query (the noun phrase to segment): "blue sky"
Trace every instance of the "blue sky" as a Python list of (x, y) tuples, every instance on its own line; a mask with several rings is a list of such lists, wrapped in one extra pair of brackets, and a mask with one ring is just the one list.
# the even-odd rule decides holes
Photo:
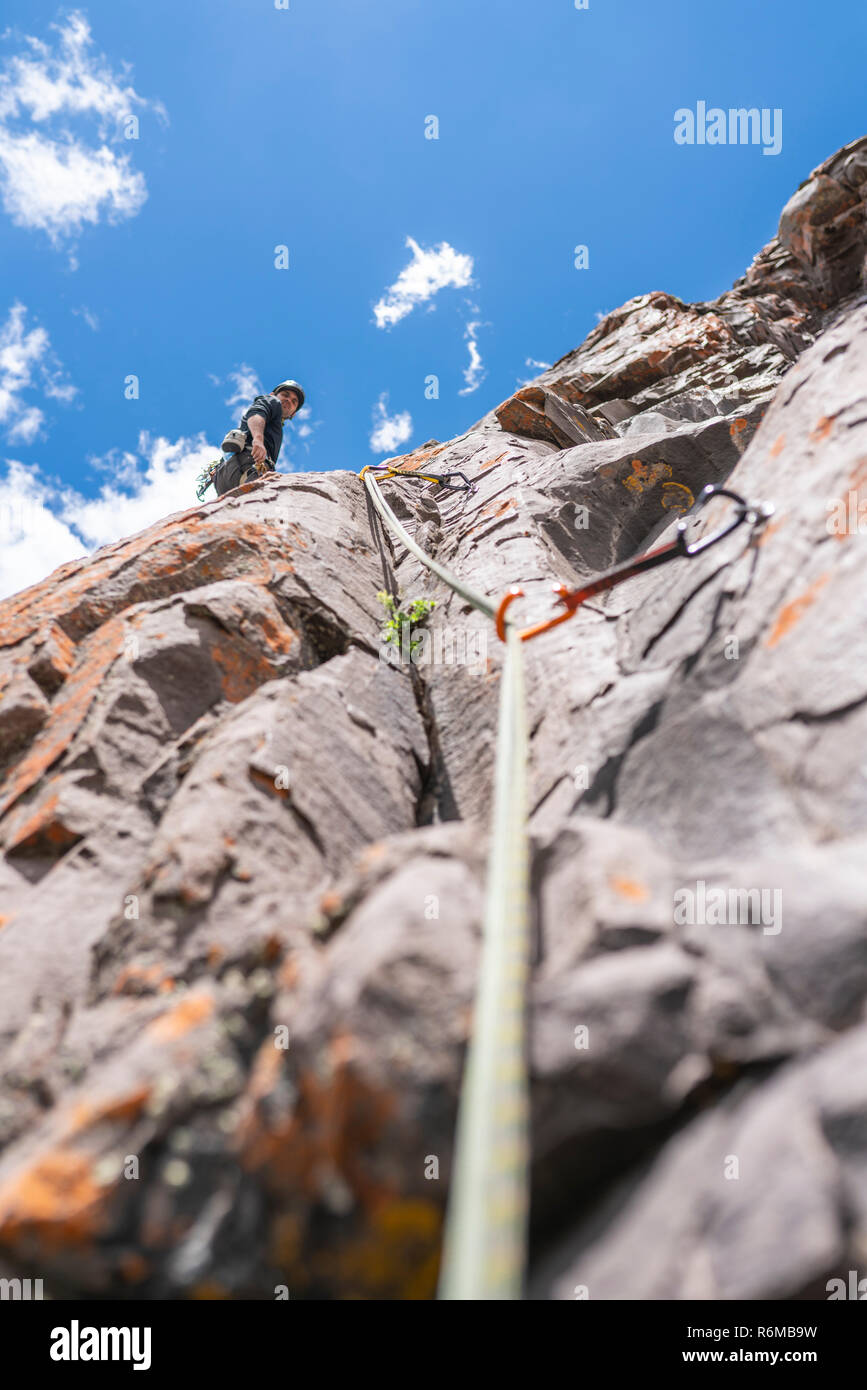
[[(96, 1), (76, 8), (6, 0), (0, 57), (0, 595), (36, 581), (60, 563), (194, 502), (195, 475), (242, 409), (232, 398), (293, 375), (308, 389), (309, 412), (286, 433), (281, 469), (358, 469), (377, 458), (461, 432), (530, 377), (580, 342), (603, 314), (636, 294), (660, 288), (688, 300), (712, 298), (727, 288), (774, 232), (782, 205), (814, 165), (865, 130), (863, 61), (867, 24), (863, 5), (841, 0), (832, 9), (802, 0), (732, 0), (705, 8), (690, 0), (592, 0), (580, 11), (573, 0), (297, 0), (150, 0), (146, 6)], [(782, 110), (782, 151), (766, 156), (759, 145), (677, 145), (674, 112), (697, 104)], [(589, 248), (589, 270), (575, 269), (574, 247)], [(289, 269), (274, 266), (279, 246), (288, 246)], [(438, 140), (424, 137), (431, 115), (439, 120)], [(129, 376), (139, 380), (138, 399), (124, 395)]]

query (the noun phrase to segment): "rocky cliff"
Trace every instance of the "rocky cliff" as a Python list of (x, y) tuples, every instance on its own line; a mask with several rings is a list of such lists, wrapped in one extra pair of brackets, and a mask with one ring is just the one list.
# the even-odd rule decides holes
[[(476, 977), (501, 651), (492, 628), (380, 530), (354, 472), (274, 476), (187, 511), (57, 572), (0, 606), (0, 1273), (39, 1275), (56, 1297), (233, 1298), (427, 1298), (434, 1292), (460, 1079)], [(867, 314), (867, 138), (832, 156), (789, 200), (776, 235), (730, 292), (700, 305), (649, 292), (607, 316), (582, 345), (456, 440), (415, 450), (401, 467), (463, 470), (478, 483), (474, 494), (385, 482), (388, 498), (431, 553), (492, 598), (520, 582), (524, 615), (548, 615), (552, 582), (571, 585), (665, 536), (705, 483), (726, 479), (747, 498), (773, 501), (776, 515), (750, 545), (741, 530), (714, 549), (629, 581), (527, 647), (535, 962), (530, 1005), (533, 1171), (531, 1296), (541, 1298), (824, 1298), (827, 1278), (867, 1262)], [(383, 662), (378, 589), (437, 600), (418, 663)], [(775, 910), (747, 921), (676, 906), (754, 892)]]

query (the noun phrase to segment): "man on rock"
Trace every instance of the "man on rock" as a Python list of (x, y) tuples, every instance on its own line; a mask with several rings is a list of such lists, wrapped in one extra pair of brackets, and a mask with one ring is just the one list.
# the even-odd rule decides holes
[(284, 421), (292, 418), (304, 404), (305, 394), (299, 382), (289, 379), (276, 385), (270, 394), (257, 396), (241, 417), (238, 433), (246, 437), (242, 448), (221, 463), (214, 473), (214, 484), (218, 497), (243, 483), (275, 469), (282, 443)]

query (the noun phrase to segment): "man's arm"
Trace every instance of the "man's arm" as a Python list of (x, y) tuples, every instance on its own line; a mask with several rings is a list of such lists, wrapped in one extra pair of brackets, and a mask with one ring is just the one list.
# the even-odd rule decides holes
[(250, 430), (252, 438), (251, 451), (254, 462), (258, 465), (263, 464), (267, 456), (264, 444), (264, 435), (265, 419), (263, 415), (257, 414), (252, 414), (247, 417), (247, 425)]

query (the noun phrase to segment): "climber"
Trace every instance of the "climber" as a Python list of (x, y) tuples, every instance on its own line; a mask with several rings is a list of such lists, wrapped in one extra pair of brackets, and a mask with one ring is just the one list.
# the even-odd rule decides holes
[(228, 432), (223, 441), (222, 450), (231, 456), (220, 461), (213, 471), (212, 478), (217, 495), (221, 496), (241, 484), (276, 468), (276, 462), (281, 448), (284, 422), (294, 417), (304, 404), (305, 394), (299, 383), (291, 379), (280, 382), (269, 394), (257, 396), (241, 417), (239, 428)]

